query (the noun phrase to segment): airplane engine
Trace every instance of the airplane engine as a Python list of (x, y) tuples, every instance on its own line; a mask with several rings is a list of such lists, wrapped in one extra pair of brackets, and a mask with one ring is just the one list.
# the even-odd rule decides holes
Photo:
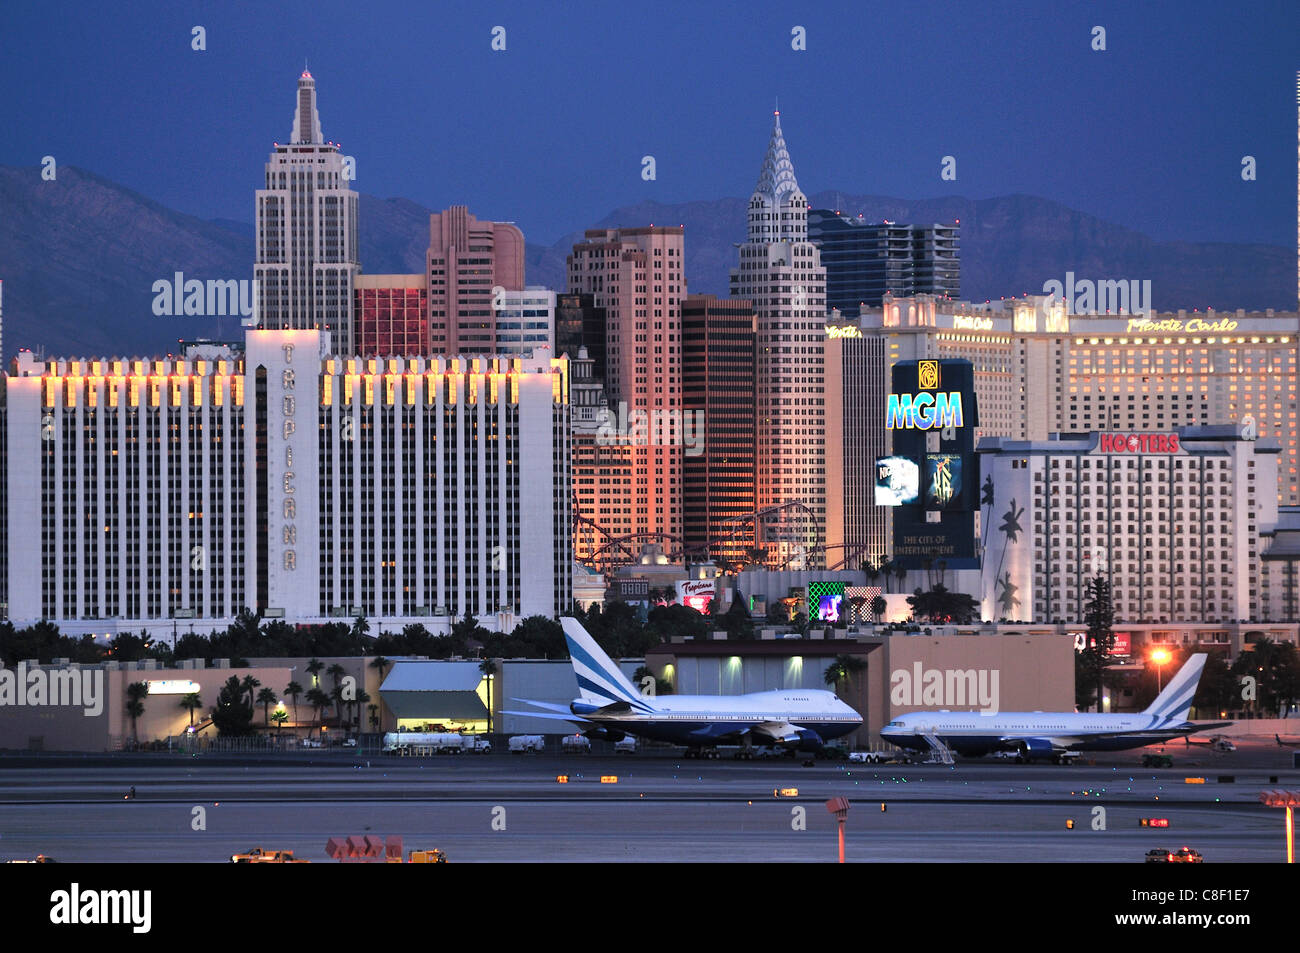
[(813, 729), (797, 729), (798, 741), (795, 746), (797, 751), (820, 751), (824, 746), (824, 741)]
[(619, 730), (603, 727), (594, 727), (582, 733), (589, 739), (616, 742), (620, 741), (627, 737), (625, 733)]
[(1028, 758), (1047, 758), (1052, 756), (1054, 752), (1054, 748), (1051, 742), (1045, 739), (1039, 738), (1030, 738), (1024, 740), (1022, 750), (1023, 755)]

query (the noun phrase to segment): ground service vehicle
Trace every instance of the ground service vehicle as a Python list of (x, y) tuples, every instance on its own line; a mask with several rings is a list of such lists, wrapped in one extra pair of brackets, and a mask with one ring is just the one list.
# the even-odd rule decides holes
[(636, 739), (631, 736), (627, 736), (613, 744), (613, 749), (615, 753), (635, 753), (637, 749)]
[(480, 739), (473, 735), (464, 735), (456, 733), (391, 732), (385, 734), (383, 738), (382, 750), (387, 753), (409, 754), (420, 753), (452, 754), (471, 753), (485, 754), (491, 752), (491, 743), (485, 739)]
[(856, 763), (884, 763), (891, 760), (895, 757), (892, 753), (881, 751), (855, 751), (848, 754), (848, 761)]
[(566, 753), (589, 753), (591, 749), (590, 740), (584, 736), (579, 734), (564, 736), (561, 743), (562, 751)]
[(258, 847), (240, 854), (231, 855), (231, 863), (309, 863), (309, 861), (296, 859), (292, 850), (268, 850)]
[(444, 852), (439, 849), (430, 849), (426, 850), (412, 850), (409, 855), (409, 863), (446, 863), (446, 856)]
[(540, 752), (544, 750), (545, 740), (542, 735), (520, 735), (509, 738), (509, 749), (511, 753), (516, 754), (531, 752)]
[(1197, 851), (1185, 846), (1176, 851), (1172, 852), (1168, 855), (1168, 862), (1173, 863), (1203, 863), (1202, 855)]
[(1145, 858), (1145, 863), (1165, 863), (1169, 862), (1169, 852), (1163, 849), (1152, 849), (1147, 852)]

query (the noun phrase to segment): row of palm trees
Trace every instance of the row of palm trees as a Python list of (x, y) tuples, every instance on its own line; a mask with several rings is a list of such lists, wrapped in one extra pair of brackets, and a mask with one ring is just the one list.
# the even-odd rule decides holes
[(902, 565), (896, 562), (890, 557), (877, 564), (873, 563), (870, 559), (864, 560), (860, 568), (865, 574), (869, 581), (873, 583), (883, 575), (884, 579), (885, 592), (890, 590), (890, 576), (896, 577), (900, 584), (905, 580), (907, 571)]
[[(334, 706), (336, 720), (341, 724), (345, 704), (353, 709), (353, 718), (347, 723), (359, 726), (362, 705), (367, 707), (372, 728), (378, 725), (378, 706), (364, 689), (356, 690), (352, 698), (346, 698), (342, 683), (348, 672), (341, 664), (336, 663), (327, 667), (318, 659), (312, 658), (305, 668), (312, 677), (312, 687), (305, 690), (302, 684), (295, 680), (290, 681), (282, 693), (291, 700), (294, 722), (298, 721), (298, 701), (301, 696), (316, 710), (315, 721), (324, 726), (324, 709)], [(280, 697), (271, 687), (263, 687), (259, 680), (249, 674), (239, 682), (241, 694), (247, 697), (249, 710), (256, 704), (263, 706), (265, 727), (273, 721), (280, 727), (290, 718), (287, 712), (279, 708)], [(144, 682), (128, 685), (127, 711), (133, 721), (143, 713), (143, 696), (148, 693)], [(180, 698), (179, 707), (189, 711), (190, 728), (194, 727), (194, 712), (203, 708), (200, 693), (189, 693)], [(369, 665), (378, 671), (381, 682), (392, 661), (382, 656), (376, 656)], [(319, 684), (322, 670), (334, 683), (328, 692)], [(272, 712), (271, 705), (277, 705), (277, 710)]]

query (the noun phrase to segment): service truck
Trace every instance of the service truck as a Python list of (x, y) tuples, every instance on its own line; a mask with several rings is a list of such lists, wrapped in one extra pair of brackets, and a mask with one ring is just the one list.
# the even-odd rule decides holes
[(450, 754), (473, 753), (485, 754), (491, 751), (490, 741), (473, 736), (454, 733), (398, 732), (391, 732), (384, 735), (382, 748), (384, 752), (401, 754), (424, 753)]
[(516, 754), (531, 752), (542, 752), (545, 747), (545, 738), (541, 735), (518, 735), (509, 738), (509, 749), (511, 753)]

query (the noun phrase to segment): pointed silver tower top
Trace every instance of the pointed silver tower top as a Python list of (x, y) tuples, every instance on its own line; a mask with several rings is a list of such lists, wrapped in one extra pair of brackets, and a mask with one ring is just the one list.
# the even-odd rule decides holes
[(807, 199), (798, 186), (780, 123), (779, 108), (775, 113), (772, 133), (756, 187), (748, 206), (748, 238), (749, 242), (766, 243), (807, 240)]
[(293, 129), (290, 140), (291, 144), (313, 143), (318, 144), (323, 142), (316, 102), (316, 92), (314, 79), (308, 70), (304, 69), (298, 80), (298, 92)]
[(780, 206), (791, 192), (799, 192), (798, 185), (780, 124), (780, 114), (779, 109), (774, 112), (774, 124), (768, 147), (754, 193), (771, 199), (774, 205)]

